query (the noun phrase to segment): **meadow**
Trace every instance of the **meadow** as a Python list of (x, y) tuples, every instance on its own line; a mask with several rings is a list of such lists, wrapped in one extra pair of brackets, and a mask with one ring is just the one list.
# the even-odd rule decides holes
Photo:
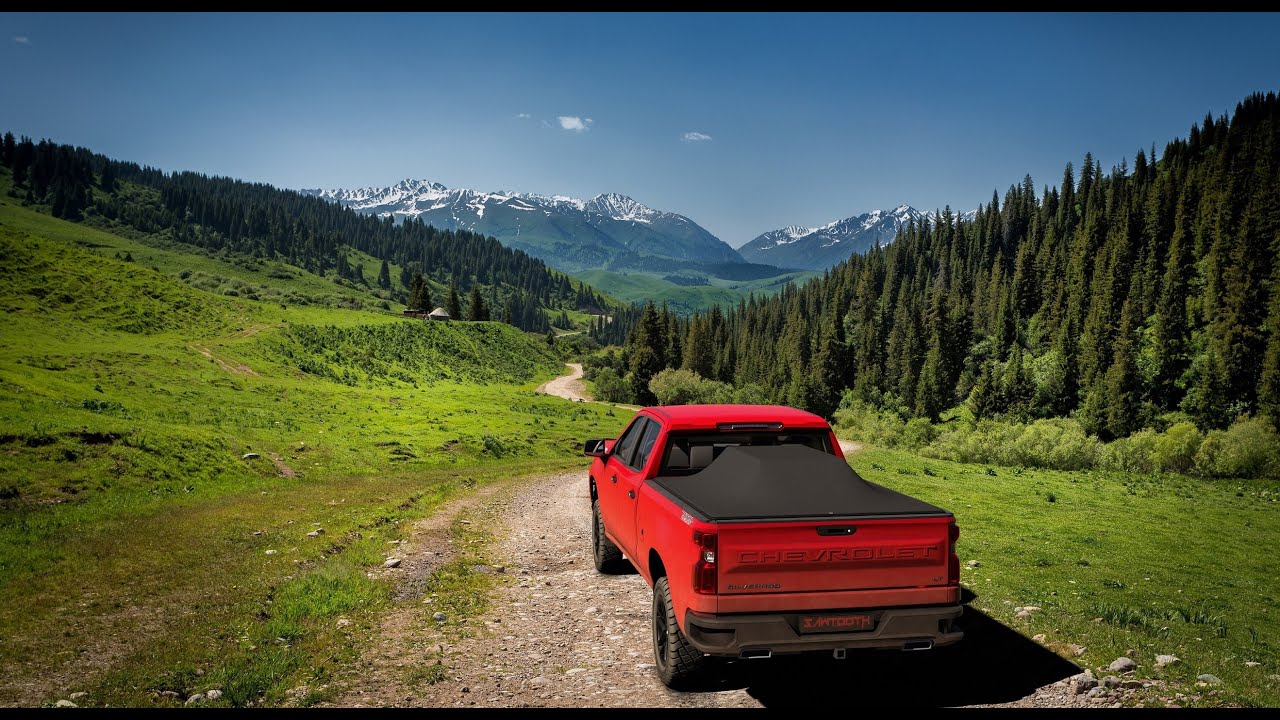
[[(36, 213), (5, 199), (0, 206), (0, 300), (6, 319), (0, 339), (0, 632), (0, 704), (43, 704), (79, 691), (90, 693), (80, 704), (175, 704), (172, 693), (203, 684), (224, 689), (223, 703), (275, 703), (286, 689), (326, 673), (354, 651), (358, 634), (386, 601), (389, 586), (365, 573), (381, 564), (402, 523), (425, 515), (445, 499), (484, 483), (575, 466), (582, 437), (618, 430), (625, 417), (597, 405), (573, 405), (532, 393), (537, 383), (562, 372), (561, 358), (543, 339), (498, 323), (429, 323), (399, 319), (395, 312), (280, 303), (280, 297), (324, 294), (324, 279), (256, 277), (230, 260), (178, 253)], [(197, 272), (252, 283), (262, 299), (203, 290), (186, 282)], [(349, 632), (336, 632), (332, 620), (341, 613), (356, 623)]]
[[(1112, 660), (1125, 655), (1138, 662), (1137, 677), (1181, 684), (1167, 693), (1199, 694), (1201, 699), (1179, 701), (1193, 705), (1280, 706), (1280, 580), (1275, 572), (1274, 550), (1280, 537), (1280, 483), (1268, 480), (1209, 480), (1172, 474), (1138, 474), (1097, 470), (1072, 472), (950, 462), (897, 450), (868, 447), (852, 457), (850, 462), (865, 478), (952, 510), (962, 530), (957, 550), (962, 562), (962, 583), (976, 594), (972, 605), (1028, 637), (1044, 634), (1046, 645), (1102, 678)], [(1198, 689), (1196, 677), (1207, 672), (1223, 680), (1221, 686)], [(1181, 662), (1157, 669), (1156, 655), (1175, 654)], [(1017, 617), (1016, 608), (1040, 607), (1028, 617)], [(1085, 648), (1079, 656), (1072, 645)]]

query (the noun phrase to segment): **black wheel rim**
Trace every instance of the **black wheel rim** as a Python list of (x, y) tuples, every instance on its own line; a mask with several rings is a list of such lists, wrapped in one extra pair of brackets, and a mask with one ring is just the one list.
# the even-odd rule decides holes
[(656, 661), (659, 666), (665, 668), (668, 645), (667, 621), (666, 616), (665, 605), (660, 602), (655, 604), (654, 613), (654, 637)]

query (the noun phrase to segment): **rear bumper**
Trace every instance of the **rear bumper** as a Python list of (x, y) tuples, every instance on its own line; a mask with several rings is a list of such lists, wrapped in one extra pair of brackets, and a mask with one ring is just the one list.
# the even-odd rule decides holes
[(902, 649), (909, 643), (931, 641), (934, 647), (949, 645), (960, 640), (964, 633), (952, 622), (964, 612), (961, 605), (883, 609), (876, 611), (878, 616), (874, 630), (858, 632), (832, 632), (801, 634), (798, 630), (800, 613), (782, 613), (734, 615), (715, 615), (687, 612), (685, 618), (685, 634), (691, 644), (701, 652), (722, 656), (738, 656), (743, 649), (768, 649), (774, 654), (822, 650), (878, 648)]

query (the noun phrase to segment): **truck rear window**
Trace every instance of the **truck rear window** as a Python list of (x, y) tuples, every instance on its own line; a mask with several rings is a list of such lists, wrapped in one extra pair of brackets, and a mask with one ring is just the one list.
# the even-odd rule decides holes
[(824, 430), (795, 430), (797, 431), (736, 433), (671, 433), (663, 451), (663, 460), (659, 475), (684, 476), (695, 474), (712, 463), (727, 447), (748, 446), (802, 445), (834, 455), (829, 439), (829, 433)]

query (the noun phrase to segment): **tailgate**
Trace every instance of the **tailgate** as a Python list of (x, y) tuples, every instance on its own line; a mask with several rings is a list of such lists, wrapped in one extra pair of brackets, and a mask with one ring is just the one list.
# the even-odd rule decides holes
[(840, 519), (806, 522), (720, 524), (717, 529), (719, 548), (718, 592), (724, 595), (801, 592), (813, 592), (942, 586), (947, 584), (951, 517), (875, 519), (874, 520)]

